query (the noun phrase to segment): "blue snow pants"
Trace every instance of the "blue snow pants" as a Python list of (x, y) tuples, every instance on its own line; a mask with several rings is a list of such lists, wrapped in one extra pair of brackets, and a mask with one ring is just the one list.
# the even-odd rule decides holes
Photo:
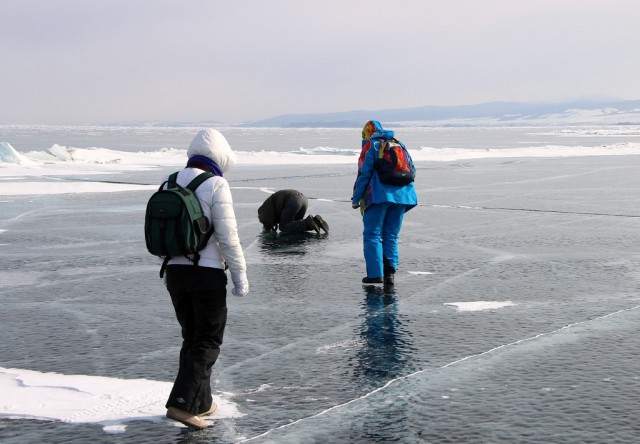
[(363, 223), (364, 227), (363, 236), (363, 248), (366, 265), (367, 277), (372, 278), (383, 277), (383, 257), (387, 259), (392, 267), (396, 270), (399, 258), (398, 251), (398, 238), (406, 209), (404, 204), (386, 203), (370, 205), (365, 211), (363, 215)]

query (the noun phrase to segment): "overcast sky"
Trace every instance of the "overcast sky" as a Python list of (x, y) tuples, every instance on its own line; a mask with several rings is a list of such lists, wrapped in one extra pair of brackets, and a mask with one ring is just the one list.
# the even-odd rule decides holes
[(129, 0), (0, 0), (0, 123), (53, 124), (79, 124), (139, 120), (207, 120), (235, 122), (265, 118), (283, 114), (385, 109), (435, 105), (472, 104), (493, 101), (555, 102), (583, 98), (640, 99), (640, 0)]

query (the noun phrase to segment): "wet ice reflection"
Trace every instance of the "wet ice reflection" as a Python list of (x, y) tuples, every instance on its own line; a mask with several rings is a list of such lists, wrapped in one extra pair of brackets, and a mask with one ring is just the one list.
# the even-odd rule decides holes
[(411, 340), (411, 331), (404, 326), (398, 313), (397, 300), (398, 296), (393, 287), (387, 288), (380, 286), (364, 286), (364, 299), (362, 303), (361, 323), (358, 330), (360, 348), (356, 353), (357, 364), (354, 370), (354, 378), (366, 380), (358, 382), (362, 384), (375, 386), (402, 375), (406, 370), (408, 362), (415, 351), (412, 347)]
[(283, 233), (265, 230), (259, 236), (259, 240), (260, 250), (267, 255), (304, 255), (315, 250), (312, 250), (317, 247), (316, 243), (328, 237), (327, 233), (319, 234), (314, 232), (292, 233)]

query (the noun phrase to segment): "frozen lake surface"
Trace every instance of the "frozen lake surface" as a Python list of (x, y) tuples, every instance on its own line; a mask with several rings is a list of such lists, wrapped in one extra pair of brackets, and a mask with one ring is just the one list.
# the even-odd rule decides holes
[[(142, 231), (144, 208), (151, 190), (0, 197), (0, 299), (0, 375), (4, 390), (25, 394), (23, 399), (0, 400), (0, 440), (4, 443), (47, 442), (275, 442), (493, 442), (497, 443), (584, 442), (631, 443), (640, 439), (640, 367), (637, 360), (640, 353), (640, 155), (590, 157), (489, 159), (418, 163), (418, 207), (407, 214), (400, 240), (400, 267), (393, 292), (362, 285), (361, 219), (349, 204), (355, 165), (239, 166), (228, 173), (252, 290), (245, 299), (228, 295), (229, 319), (220, 357), (213, 370), (213, 393), (222, 407), (209, 430), (194, 432), (163, 418), (163, 406), (177, 369), (180, 334), (167, 293), (158, 277), (159, 262), (146, 252)], [(296, 188), (311, 198), (309, 213), (322, 215), (331, 225), (329, 235), (283, 236), (263, 233), (255, 212), (270, 190)], [(102, 175), (97, 179), (150, 184), (176, 168)], [(84, 388), (74, 375), (94, 376), (103, 390)], [(69, 380), (37, 380), (50, 372), (69, 376)], [(57, 404), (70, 414), (46, 417)], [(29, 399), (32, 413), (21, 411)], [(66, 406), (56, 395), (73, 402)]]

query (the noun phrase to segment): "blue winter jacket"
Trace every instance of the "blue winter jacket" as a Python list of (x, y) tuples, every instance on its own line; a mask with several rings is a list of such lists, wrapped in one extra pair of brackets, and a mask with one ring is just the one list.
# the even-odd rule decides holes
[(394, 136), (394, 131), (384, 130), (376, 121), (378, 130), (372, 134), (370, 140), (362, 140), (362, 149), (358, 164), (358, 175), (354, 186), (354, 190), (352, 200), (352, 205), (359, 205), (365, 210), (372, 205), (382, 203), (389, 203), (402, 204), (406, 205), (405, 211), (408, 211), (417, 205), (418, 201), (416, 191), (413, 183), (403, 186), (398, 186), (381, 183), (377, 173), (374, 169), (374, 161), (378, 156), (382, 140), (391, 140)]

